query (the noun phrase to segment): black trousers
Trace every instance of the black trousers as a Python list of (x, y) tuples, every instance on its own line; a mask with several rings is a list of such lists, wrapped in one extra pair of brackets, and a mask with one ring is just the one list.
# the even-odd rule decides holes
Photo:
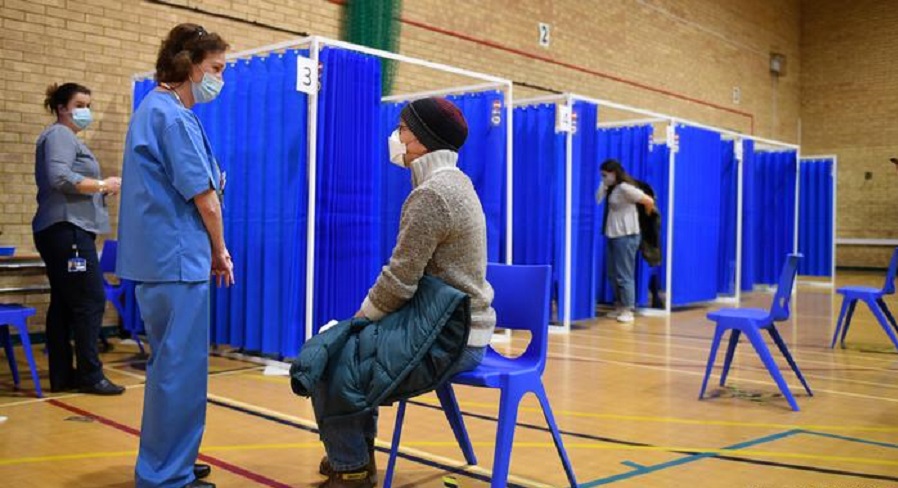
[[(94, 384), (103, 379), (102, 364), (99, 358), (98, 340), (105, 308), (105, 295), (95, 241), (96, 235), (69, 223), (58, 223), (33, 235), (36, 246), (45, 264), (51, 288), (51, 294), (46, 326), (46, 334), (49, 359), (51, 389), (59, 391), (69, 387)], [(79, 256), (87, 261), (87, 270), (83, 272), (68, 272), (68, 261), (74, 257), (73, 244), (77, 246)], [(73, 367), (72, 336), (74, 340), (74, 354), (77, 361), (77, 369)]]

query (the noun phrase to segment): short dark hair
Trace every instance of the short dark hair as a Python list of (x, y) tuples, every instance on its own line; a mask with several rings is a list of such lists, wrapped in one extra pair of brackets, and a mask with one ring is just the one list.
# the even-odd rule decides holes
[(599, 170), (615, 174), (616, 178), (616, 184), (624, 183), (635, 184), (635, 180), (625, 171), (622, 164), (617, 160), (612, 158), (610, 159), (606, 159), (601, 165)]
[(75, 95), (79, 93), (91, 95), (91, 91), (86, 87), (76, 83), (68, 82), (61, 85), (56, 84), (48, 85), (46, 92), (46, 97), (44, 101), (44, 105), (49, 112), (58, 115), (58, 107), (67, 105)]
[(216, 33), (209, 33), (200, 25), (189, 23), (182, 23), (173, 28), (162, 42), (157, 57), (155, 78), (158, 83), (179, 83), (188, 79), (192, 66), (202, 62), (209, 53), (215, 53), (227, 51), (230, 46)]

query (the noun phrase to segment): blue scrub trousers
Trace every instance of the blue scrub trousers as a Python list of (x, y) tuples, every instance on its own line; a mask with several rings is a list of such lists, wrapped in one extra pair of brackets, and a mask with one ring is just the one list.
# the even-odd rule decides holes
[(194, 480), (193, 467), (196, 462), (205, 426), (210, 320), (210, 294), (209, 283), (166, 282), (162, 283), (137, 283), (136, 296), (151, 347), (151, 356), (148, 363), (139, 451), (135, 472), (137, 488), (180, 488)]

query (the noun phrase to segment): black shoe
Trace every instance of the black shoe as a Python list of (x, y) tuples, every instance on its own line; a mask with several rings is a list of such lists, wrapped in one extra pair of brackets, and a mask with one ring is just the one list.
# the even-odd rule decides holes
[(195, 478), (199, 480), (208, 477), (211, 473), (212, 470), (210, 465), (205, 464), (194, 464), (193, 471)]
[(214, 488), (217, 486), (212, 483), (200, 480), (195, 480), (187, 485), (183, 488)]
[(114, 384), (105, 377), (96, 383), (90, 386), (81, 386), (80, 391), (84, 393), (108, 396), (115, 395), (120, 395), (125, 392), (125, 388)]

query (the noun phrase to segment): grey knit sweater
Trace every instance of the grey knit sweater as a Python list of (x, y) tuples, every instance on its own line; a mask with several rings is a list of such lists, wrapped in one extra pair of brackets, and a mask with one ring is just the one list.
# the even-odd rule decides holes
[(496, 322), (495, 313), (491, 306), (494, 291), (485, 278), (487, 260), (485, 218), (480, 201), (469, 178), (457, 168), (457, 152), (443, 150), (427, 154), (412, 163), (413, 190), (403, 204), (398, 239), (389, 262), (382, 270), (362, 305), (362, 313), (371, 320), (377, 320), (398, 309), (414, 295), (418, 282), (424, 274), (436, 277), (471, 297), (472, 323), (468, 346), (477, 347), (486, 346), (490, 341)]

